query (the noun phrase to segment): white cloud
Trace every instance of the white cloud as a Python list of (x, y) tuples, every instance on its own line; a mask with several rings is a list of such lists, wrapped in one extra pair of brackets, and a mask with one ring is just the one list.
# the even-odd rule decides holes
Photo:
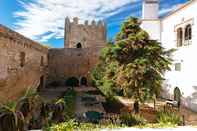
[(21, 5), (23, 8), (23, 10), (14, 13), (15, 17), (18, 18), (16, 23), (15, 24), (16, 30), (26, 36), (38, 41), (44, 42), (53, 37), (56, 38), (62, 38), (64, 34), (64, 20), (67, 15), (71, 19), (76, 16), (80, 18), (82, 21), (85, 20), (94, 20), (92, 19), (98, 20), (103, 19), (118, 13), (118, 12), (122, 11), (121, 7), (125, 5), (135, 1), (140, 1), (138, 0), (38, 0), (35, 2), (25, 2), (28, 0), (18, 0)]

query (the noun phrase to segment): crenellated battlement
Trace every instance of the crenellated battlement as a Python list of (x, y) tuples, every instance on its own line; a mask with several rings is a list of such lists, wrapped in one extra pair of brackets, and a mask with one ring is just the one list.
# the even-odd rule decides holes
[(83, 24), (79, 23), (79, 18), (78, 17), (74, 17), (71, 23), (71, 20), (67, 17), (66, 16), (66, 20), (65, 20), (67, 24), (83, 25), (85, 26), (100, 27), (105, 27), (106, 26), (104, 21), (101, 20), (97, 21), (93, 20), (91, 21), (85, 20)]
[(24, 47), (25, 48), (32, 48), (38, 51), (47, 53), (48, 52), (48, 48), (47, 48), (36, 42), (14, 31), (0, 24), (0, 37), (3, 37), (15, 42), (12, 43), (15, 43), (19, 45)]

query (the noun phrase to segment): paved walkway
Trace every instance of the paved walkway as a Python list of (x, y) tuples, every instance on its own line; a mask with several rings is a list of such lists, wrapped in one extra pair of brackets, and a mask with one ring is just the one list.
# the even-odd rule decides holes
[[(186, 107), (181, 107), (180, 110), (180, 114), (183, 115), (184, 115), (185, 119), (186, 126), (187, 125), (197, 125), (197, 112), (194, 112), (189, 109), (185, 108)], [(119, 101), (125, 105), (126, 106), (131, 106), (133, 105), (133, 101), (130, 99), (126, 99), (122, 97), (117, 97)], [(167, 103), (163, 100), (157, 100), (156, 105), (156, 107), (157, 109), (162, 107)], [(145, 103), (147, 106), (154, 108), (154, 106), (153, 102), (149, 102)]]

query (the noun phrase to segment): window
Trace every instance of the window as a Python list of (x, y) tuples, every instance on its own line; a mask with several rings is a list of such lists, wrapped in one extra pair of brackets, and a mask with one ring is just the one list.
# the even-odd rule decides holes
[(41, 56), (41, 60), (40, 65), (43, 66), (44, 64), (44, 58), (45, 57)]
[(23, 67), (25, 63), (25, 52), (21, 52), (20, 55), (20, 66)]
[(178, 28), (177, 31), (177, 47), (181, 47), (183, 42), (183, 33), (182, 28)]
[(81, 43), (79, 43), (75, 46), (78, 48), (82, 48), (82, 47)]
[(176, 63), (175, 66), (175, 71), (181, 71), (181, 63)]
[(185, 40), (191, 40), (192, 38), (192, 31), (191, 24), (190, 24), (186, 26), (185, 31)]

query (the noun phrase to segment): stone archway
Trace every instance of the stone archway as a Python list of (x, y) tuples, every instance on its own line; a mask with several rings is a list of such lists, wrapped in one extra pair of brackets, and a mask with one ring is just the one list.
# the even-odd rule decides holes
[(82, 77), (80, 80), (80, 85), (82, 85), (87, 86), (87, 78), (86, 77)]
[(181, 92), (179, 88), (177, 87), (175, 87), (174, 92), (174, 100), (178, 102), (178, 107), (180, 107), (181, 101)]

